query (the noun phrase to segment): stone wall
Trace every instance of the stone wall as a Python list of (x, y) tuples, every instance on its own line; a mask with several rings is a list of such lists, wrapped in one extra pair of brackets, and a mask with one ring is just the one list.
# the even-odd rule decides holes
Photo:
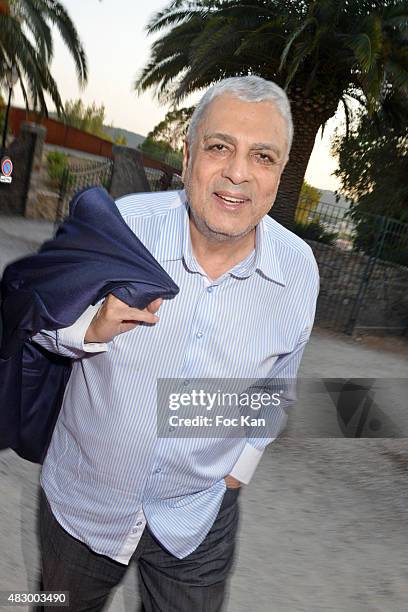
[(379, 259), (375, 262), (363, 253), (344, 251), (336, 247), (307, 240), (314, 252), (320, 270), (321, 285), (316, 314), (316, 323), (341, 330), (357, 333), (389, 334), (408, 335), (408, 267), (399, 265)]
[(115, 199), (130, 193), (143, 192), (150, 191), (149, 183), (147, 179), (142, 160), (141, 153), (137, 150), (125, 146), (113, 145), (113, 154), (114, 164), (110, 190), (111, 195)]
[(34, 124), (22, 123), (20, 134), (6, 149), (6, 155), (12, 160), (13, 166), (12, 183), (0, 183), (0, 214), (17, 215), (25, 215), (27, 204), (31, 198), (35, 199), (36, 182), (36, 171), (41, 163), (42, 149), (45, 132), (43, 127)]
[(59, 199), (58, 193), (41, 189), (37, 191), (36, 197), (35, 206), (31, 207), (26, 216), (32, 219), (42, 219), (54, 222), (56, 221), (58, 213)]

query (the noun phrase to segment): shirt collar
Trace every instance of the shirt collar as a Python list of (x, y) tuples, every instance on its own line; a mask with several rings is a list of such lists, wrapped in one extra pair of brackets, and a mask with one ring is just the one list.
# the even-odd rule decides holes
[[(176, 260), (184, 258), (185, 263), (190, 270), (198, 273), (200, 269), (193, 255), (190, 234), (188, 206), (185, 190), (178, 192), (178, 198), (169, 210), (162, 228), (161, 237), (155, 250), (154, 255), (158, 261), (165, 261)], [(256, 271), (268, 279), (277, 282), (282, 285), (286, 284), (276, 251), (276, 246), (270, 231), (263, 218), (256, 228), (255, 251), (231, 270), (230, 274), (240, 278), (247, 278)]]
[(267, 278), (284, 286), (286, 285), (285, 277), (279, 261), (277, 250), (277, 242), (272, 235), (273, 229), (268, 227), (264, 217), (257, 226), (256, 241), (256, 257), (255, 268), (259, 271)]
[(184, 190), (178, 192), (177, 197), (165, 216), (161, 231), (160, 236), (153, 254), (156, 259), (160, 262), (175, 260), (183, 258), (184, 243), (189, 232), (189, 228), (188, 205)]

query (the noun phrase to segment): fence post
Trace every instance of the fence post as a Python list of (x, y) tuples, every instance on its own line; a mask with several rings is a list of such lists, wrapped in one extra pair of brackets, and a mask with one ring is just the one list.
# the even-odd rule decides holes
[(29, 170), (27, 181), (27, 188), (24, 213), (24, 216), (28, 218), (35, 217), (35, 211), (37, 204), (38, 193), (40, 186), (40, 177), (44, 144), (47, 131), (46, 128), (41, 125), (29, 122), (22, 122), (20, 129), (20, 133), (26, 137), (31, 137), (33, 145), (32, 154), (31, 166)]
[(355, 327), (362, 304), (364, 300), (365, 294), (377, 260), (381, 254), (390, 219), (387, 217), (381, 216), (381, 225), (378, 238), (378, 242), (374, 244), (372, 252), (368, 257), (368, 260), (363, 274), (361, 280), (353, 308), (345, 329), (345, 334), (352, 335)]
[(29, 217), (36, 205), (43, 145), (46, 131), (43, 127), (29, 122), (23, 122), (20, 128), (20, 133), (6, 149), (5, 154), (11, 158), (14, 167), (11, 183), (0, 183), (0, 191), (1, 213), (25, 216)]
[(63, 211), (65, 200), (66, 194), (67, 196), (68, 185), (70, 173), (69, 167), (65, 167), (63, 171), (62, 177), (60, 182), (58, 202), (56, 212), (54, 225), (56, 230), (58, 226), (63, 220)]

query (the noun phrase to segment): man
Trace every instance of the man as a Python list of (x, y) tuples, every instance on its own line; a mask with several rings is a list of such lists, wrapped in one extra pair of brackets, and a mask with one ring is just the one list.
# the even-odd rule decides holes
[(73, 326), (56, 332), (43, 331), (33, 338), (47, 349), (75, 359), (61, 411), (41, 473), (40, 531), (44, 590), (70, 590), (70, 609), (76, 612), (101, 610), (133, 559), (137, 565), (143, 612), (221, 611), (235, 551), (240, 485), (249, 483), (266, 445), (279, 435), (286, 421), (284, 409), (277, 407), (271, 412), (265, 437), (179, 437), (171, 426), (167, 436), (156, 435), (156, 379), (175, 379), (175, 385), (189, 390), (191, 378), (256, 379), (295, 378), (313, 323), (318, 287), (317, 265), (307, 244), (266, 215), (275, 200), (280, 178), (288, 159), (293, 129), (287, 96), (277, 85), (254, 76), (225, 79), (207, 91), (193, 114), (184, 149), (184, 192), (133, 194), (116, 202), (124, 219), (181, 289), (174, 301), (154, 301), (143, 311), (129, 307), (110, 294), (102, 303), (88, 308)]

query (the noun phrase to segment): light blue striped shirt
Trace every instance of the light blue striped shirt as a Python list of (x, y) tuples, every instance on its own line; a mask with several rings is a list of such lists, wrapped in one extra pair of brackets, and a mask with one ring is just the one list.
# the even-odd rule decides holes
[(281, 406), (274, 408), (268, 437), (158, 437), (156, 425), (156, 381), (161, 377), (188, 380), (200, 378), (251, 379), (280, 377), (294, 379), (313, 324), (319, 281), (317, 266), (310, 247), (301, 239), (267, 216), (256, 227), (256, 248), (247, 258), (216, 280), (209, 280), (194, 258), (190, 240), (188, 208), (184, 191), (128, 195), (118, 200), (117, 205), (125, 221), (181, 288), (175, 299), (164, 302), (158, 313), (160, 320), (155, 326), (141, 326), (117, 336), (107, 344), (84, 344), (85, 332), (99, 305), (91, 306), (73, 326), (56, 332), (42, 331), (33, 338), (49, 350), (74, 358), (71, 377), (66, 388), (61, 410), (41, 473), (41, 481), (55, 517), (65, 530), (97, 552), (127, 565), (136, 548), (146, 524), (165, 548), (179, 559), (187, 556), (202, 542), (215, 520), (226, 488), (224, 477), (229, 474), (248, 484), (266, 445), (280, 434), (286, 423), (286, 413)]

